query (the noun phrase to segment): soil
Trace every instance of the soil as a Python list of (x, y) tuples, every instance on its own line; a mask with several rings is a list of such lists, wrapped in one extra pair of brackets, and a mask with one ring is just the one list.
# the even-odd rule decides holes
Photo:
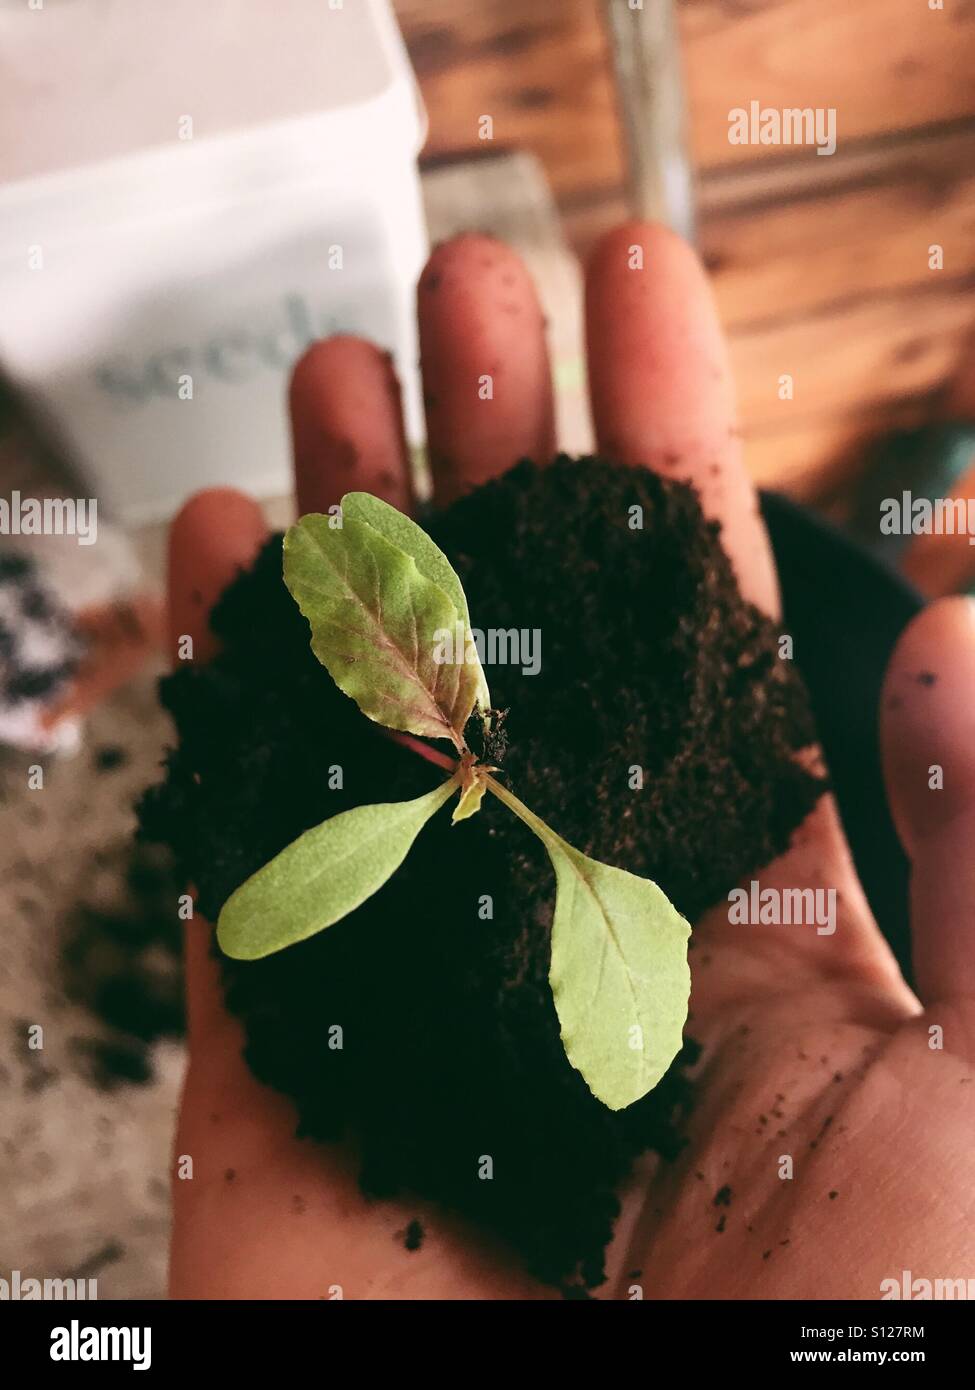
[[(74, 1039), (74, 1049), (91, 1081), (101, 1089), (110, 1091), (125, 1083), (142, 1084), (154, 1079), (153, 1046), (159, 1039), (181, 1037), (184, 1031), (181, 949), (181, 925), (172, 908), (181, 891), (167, 853), (153, 845), (133, 844), (124, 839), (119, 844), (99, 853), (94, 868), (111, 873), (116, 887), (111, 903), (80, 900), (69, 920), (60, 959), (65, 990), (73, 1000), (85, 1004), (101, 1023), (105, 1035)], [(94, 752), (93, 765), (108, 775), (125, 763), (124, 751), (105, 747)]]
[[(322, 1142), (354, 1135), (366, 1193), (431, 1198), (503, 1239), (538, 1278), (578, 1294), (602, 1281), (604, 1252), (618, 1209), (616, 1190), (641, 1151), (675, 1158), (690, 1094), (691, 1042), (653, 1093), (621, 1113), (604, 1109), (565, 1059), (547, 977), (555, 879), (543, 847), (507, 809), (488, 796), (479, 815), (453, 828), (446, 812), (431, 821), (394, 877), (353, 915), (309, 940), (259, 962), (222, 961), (227, 1001), (246, 1026), (248, 1062), (257, 1076), (295, 1099), (300, 1133)], [(494, 705), (507, 710), (502, 772), (520, 797), (578, 850), (657, 881), (690, 921), (782, 850), (823, 789), (794, 756), (814, 738), (804, 690), (791, 662), (778, 659), (779, 629), (742, 600), (713, 525), (705, 522), (691, 488), (600, 461), (561, 459), (542, 470), (526, 462), (427, 520), (428, 528), (461, 574), (475, 627), (540, 629), (541, 670), (530, 676), (513, 664), (487, 668)], [(309, 650), (307, 627), (281, 580), (280, 536), (225, 595), (212, 618), (223, 652), (207, 669), (187, 666), (161, 684), (179, 736), (163, 781), (142, 803), (143, 834), (171, 845), (181, 876), (198, 888), (200, 911), (213, 921), (230, 892), (306, 828), (357, 804), (418, 796), (443, 777), (427, 761), (387, 738), (337, 688)]]

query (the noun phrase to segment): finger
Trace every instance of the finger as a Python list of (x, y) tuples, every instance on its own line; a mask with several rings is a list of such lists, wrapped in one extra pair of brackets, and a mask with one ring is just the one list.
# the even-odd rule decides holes
[(975, 603), (961, 596), (934, 602), (911, 623), (897, 645), (887, 673), (882, 704), (881, 733), (885, 773), (896, 827), (910, 859), (913, 949), (918, 990), (925, 1004), (975, 994), (975, 735)]
[(363, 339), (342, 334), (313, 344), (297, 363), (292, 376), (289, 395), (298, 513), (325, 512), (349, 490), (369, 491), (408, 514), (412, 509), (411, 486), (398, 383), (390, 355)]
[[(180, 651), (192, 650), (192, 660), (205, 663), (214, 653), (217, 644), (208, 624), (212, 606), (241, 569), (249, 565), (266, 538), (267, 527), (257, 502), (234, 489), (212, 489), (197, 494), (187, 501), (174, 520), (169, 535), (168, 562), (169, 646), (171, 660), (178, 661)], [(192, 1047), (212, 1019), (222, 1014), (219, 991), (212, 962), (208, 958), (208, 926), (199, 920), (186, 923), (185, 940), (188, 1031)], [(191, 638), (193, 647), (188, 648), (182, 639)]]
[(650, 467), (665, 476), (693, 484), (707, 516), (721, 523), (724, 544), (745, 595), (768, 612), (777, 612), (778, 597), (770, 546), (758, 513), (755, 493), (744, 467), (728, 356), (710, 290), (699, 260), (689, 246), (662, 225), (635, 220), (612, 230), (594, 247), (586, 276), (586, 313), (589, 384), (594, 426), (600, 453), (625, 464)]
[(195, 494), (183, 506), (173, 522), (169, 532), (167, 586), (169, 625), (169, 658), (174, 664), (184, 659), (180, 652), (180, 637), (192, 638), (192, 660), (205, 663), (213, 654), (217, 645), (208, 625), (211, 608), (238, 572), (249, 565), (267, 536), (267, 527), (257, 502), (231, 488), (213, 488)]
[[(649, 467), (663, 475), (693, 484), (706, 515), (722, 525), (722, 539), (745, 596), (774, 616), (779, 608), (772, 553), (743, 462), (727, 354), (708, 284), (696, 255), (678, 236), (658, 225), (637, 220), (613, 230), (596, 245), (587, 271), (586, 306), (590, 391), (599, 450), (628, 465)], [(799, 893), (822, 905), (814, 929), (788, 933), (741, 931), (733, 924), (728, 902), (715, 908), (695, 929), (699, 941), (718, 938), (739, 955), (724, 980), (706, 980), (700, 970), (695, 994), (702, 999), (757, 989), (759, 980), (775, 980), (778, 965), (795, 973), (800, 963), (819, 976), (841, 970), (905, 1004), (910, 998), (859, 885), (832, 796), (824, 796), (792, 837), (790, 848), (755, 877), (762, 890)]]
[[(930, 597), (963, 592), (975, 581), (975, 549), (966, 528), (940, 534), (934, 532), (913, 537), (901, 560), (901, 572)], [(975, 498), (975, 463), (966, 470), (946, 499), (950, 502), (963, 502), (966, 513)]]
[(460, 494), (500, 474), (524, 457), (546, 464), (555, 450), (554, 406), (543, 315), (531, 280), (522, 261), (510, 248), (483, 234), (465, 234), (435, 248), (421, 276), (418, 289), (418, 314), (429, 454), (437, 503), (445, 505)]

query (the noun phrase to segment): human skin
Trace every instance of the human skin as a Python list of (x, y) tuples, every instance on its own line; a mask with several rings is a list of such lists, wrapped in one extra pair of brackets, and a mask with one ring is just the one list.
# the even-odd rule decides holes
[[(731, 925), (720, 904), (694, 927), (691, 1033), (704, 1044), (688, 1146), (670, 1166), (643, 1165), (627, 1189), (600, 1296), (672, 1298), (877, 1298), (884, 1279), (974, 1277), (975, 1123), (975, 851), (975, 605), (958, 597), (931, 604), (901, 636), (886, 677), (881, 718), (884, 767), (894, 819), (912, 865), (911, 906), (917, 996), (905, 985), (866, 904), (831, 799), (824, 799), (796, 834), (789, 852), (760, 873), (762, 887), (836, 888), (839, 924), (831, 936), (809, 927)], [(290, 1102), (256, 1082), (241, 1059), (241, 1027), (224, 1011), (206, 923), (186, 927), (189, 1059), (174, 1153), (193, 1156), (193, 1178), (175, 1178), (171, 1286), (175, 1298), (550, 1298), (483, 1235), (414, 1200), (369, 1202), (359, 1193), (352, 1152), (296, 1140)], [(612, 459), (692, 482), (723, 536), (745, 594), (775, 617), (779, 602), (770, 550), (743, 464), (725, 348), (705, 278), (691, 249), (662, 227), (635, 221), (611, 231), (596, 247), (586, 271), (587, 337), (591, 397), (598, 448)], [(419, 283), (418, 302), (430, 455), (438, 498), (444, 501), (506, 469), (519, 457), (548, 458), (554, 453), (553, 408), (542, 315), (528, 276), (512, 251), (485, 236), (466, 235), (436, 248)], [(363, 341), (341, 336), (312, 346), (295, 368), (291, 391), (298, 511), (323, 510), (355, 487), (410, 505), (397, 387), (386, 357)], [(267, 534), (257, 503), (230, 489), (198, 493), (175, 518), (170, 537), (170, 641), (191, 633), (197, 661), (213, 652), (207, 610)], [(400, 1233), (416, 1217), (426, 1230), (421, 1249), (406, 1251)], [(494, 376), (494, 400), (479, 399), (478, 377)], [(944, 767), (944, 790), (928, 788), (933, 764)], [(644, 269), (634, 269), (633, 246), (642, 247)], [(728, 1187), (728, 1206), (713, 1202)]]

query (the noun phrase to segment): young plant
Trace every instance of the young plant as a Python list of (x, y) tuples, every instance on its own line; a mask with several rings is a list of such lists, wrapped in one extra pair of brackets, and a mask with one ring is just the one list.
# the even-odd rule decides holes
[[(231, 894), (218, 917), (219, 947), (232, 958), (254, 960), (298, 942), (339, 921), (375, 893), (399, 867), (426, 821), (456, 793), (455, 824), (475, 814), (488, 790), (535, 832), (549, 854), (556, 876), (556, 903), (551, 935), (550, 981), (567, 1059), (582, 1075), (593, 1094), (611, 1109), (623, 1109), (647, 1093), (661, 1080), (681, 1046), (690, 986), (687, 958), (688, 924), (655, 883), (589, 858), (570, 846), (492, 775), (497, 769), (480, 764), (465, 742), (464, 729), (474, 709), (489, 728), (490, 696), (471, 631), (467, 601), (457, 574), (429, 536), (403, 514), (367, 493), (346, 494), (338, 515), (306, 515), (287, 531), (284, 544), (284, 581), (310, 626), (312, 649), (337, 684), (369, 718), (393, 731), (452, 743), (457, 760), (443, 759), (452, 772), (436, 789), (410, 801), (359, 806), (307, 831)], [(463, 650), (445, 662), (443, 632), (463, 634)]]

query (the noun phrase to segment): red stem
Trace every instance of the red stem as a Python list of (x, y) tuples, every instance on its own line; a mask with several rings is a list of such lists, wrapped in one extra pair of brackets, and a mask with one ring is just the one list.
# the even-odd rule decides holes
[(447, 754), (443, 753), (417, 738), (405, 732), (382, 728), (382, 732), (389, 738), (405, 747), (410, 749), (431, 763), (450, 772), (455, 772), (459, 764)]

